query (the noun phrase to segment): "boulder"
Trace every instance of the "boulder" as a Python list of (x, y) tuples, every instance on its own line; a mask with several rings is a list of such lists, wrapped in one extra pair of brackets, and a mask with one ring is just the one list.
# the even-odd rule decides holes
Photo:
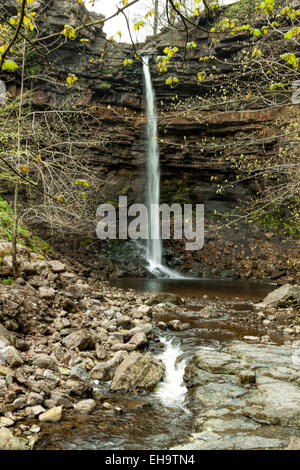
[(23, 360), (20, 353), (19, 352), (14, 346), (6, 346), (2, 351), (2, 355), (3, 355), (7, 363), (10, 367), (18, 367), (22, 365), (23, 364)]
[(54, 359), (50, 356), (46, 354), (42, 353), (38, 354), (36, 354), (32, 359), (32, 364), (42, 369), (58, 370), (57, 369), (57, 365)]
[(14, 436), (11, 431), (7, 429), (5, 427), (0, 429), (0, 450), (28, 450), (28, 441), (25, 439)]
[(66, 265), (57, 260), (51, 260), (53, 261), (49, 261), (48, 264), (51, 270), (55, 273), (61, 273), (65, 271), (66, 271)]
[(262, 302), (256, 305), (257, 308), (275, 307), (275, 308), (279, 307), (300, 305), (300, 286), (288, 284), (285, 284), (271, 292), (266, 296)]
[(95, 400), (91, 399), (85, 399), (87, 400), (82, 400), (75, 404), (74, 405), (75, 410), (86, 413), (90, 413), (93, 412), (96, 406), (96, 404)]
[(165, 372), (165, 367), (162, 361), (155, 358), (149, 353), (143, 354), (136, 352), (132, 352), (127, 358), (123, 360), (116, 370), (111, 385), (111, 390), (128, 392), (135, 390), (152, 390), (162, 378)]
[(39, 287), (39, 296), (43, 299), (47, 300), (54, 299), (55, 297), (56, 292), (54, 288), (50, 287)]
[(136, 346), (137, 348), (145, 345), (148, 344), (148, 340), (146, 334), (143, 332), (139, 332), (132, 336), (129, 342), (129, 344), (132, 344)]
[(213, 306), (206, 306), (198, 312), (198, 316), (201, 318), (205, 319), (214, 318), (220, 317), (221, 315), (217, 310), (217, 308)]
[(60, 420), (62, 416), (62, 406), (58, 406), (50, 409), (39, 415), (39, 420), (42, 422), (47, 421), (52, 422), (56, 422)]
[(67, 348), (72, 349), (78, 348), (80, 350), (91, 350), (95, 348), (95, 343), (91, 335), (86, 330), (82, 329), (81, 330), (75, 331), (67, 336), (64, 340), (64, 343)]
[(153, 295), (152, 295), (148, 301), (147, 299), (147, 302), (148, 306), (163, 303), (168, 303), (174, 305), (183, 305), (184, 303), (182, 299), (178, 296), (174, 294), (168, 293), (158, 293)]

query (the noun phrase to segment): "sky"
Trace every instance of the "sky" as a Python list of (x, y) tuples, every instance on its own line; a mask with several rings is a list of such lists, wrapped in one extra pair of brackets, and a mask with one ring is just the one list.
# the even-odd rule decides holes
[[(124, 16), (121, 14), (104, 24), (104, 32), (107, 32), (107, 37), (114, 36), (116, 40), (120, 40), (119, 36), (116, 34), (118, 30), (122, 32), (121, 41), (124, 42), (130, 42), (130, 38)], [(94, 0), (94, 6), (91, 6), (91, 0), (85, 0), (84, 2), (86, 7), (90, 10), (104, 15), (108, 17), (116, 12), (118, 7), (122, 7), (123, 5), (121, 1), (115, 0)], [(141, 1), (126, 10), (125, 11), (131, 25), (135, 22), (134, 20), (143, 18), (144, 14), (153, 9), (153, 0), (139, 0)], [(132, 36), (135, 41), (137, 40), (141, 43), (145, 38), (147, 33), (142, 28), (139, 32), (135, 32), (132, 26)], [(218, 4), (226, 4), (233, 3), (237, 0), (220, 0)], [(129, 2), (133, 0), (129, 0)]]

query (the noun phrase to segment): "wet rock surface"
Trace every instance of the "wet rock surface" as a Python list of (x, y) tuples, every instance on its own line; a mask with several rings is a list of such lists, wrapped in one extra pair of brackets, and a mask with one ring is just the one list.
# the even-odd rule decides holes
[(186, 368), (184, 377), (188, 386), (193, 388), (193, 394), (203, 407), (195, 420), (195, 429), (200, 432), (192, 434), (188, 443), (174, 448), (178, 450), (199, 449), (282, 449), (287, 443), (286, 439), (271, 439), (263, 435), (264, 431), (263, 425), (271, 425), (300, 430), (300, 390), (299, 386), (300, 372), (300, 364), (295, 355), (299, 342), (289, 345), (255, 344), (238, 341), (233, 341), (220, 350), (205, 349), (197, 351), (193, 358)]

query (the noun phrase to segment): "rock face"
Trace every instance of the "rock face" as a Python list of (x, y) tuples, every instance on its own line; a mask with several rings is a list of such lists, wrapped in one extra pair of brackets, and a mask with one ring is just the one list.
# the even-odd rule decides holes
[(153, 357), (150, 353), (144, 354), (133, 352), (125, 359), (121, 363), (116, 370), (111, 385), (111, 390), (127, 392), (137, 390), (152, 390), (163, 377), (165, 370), (164, 364), (159, 360)]

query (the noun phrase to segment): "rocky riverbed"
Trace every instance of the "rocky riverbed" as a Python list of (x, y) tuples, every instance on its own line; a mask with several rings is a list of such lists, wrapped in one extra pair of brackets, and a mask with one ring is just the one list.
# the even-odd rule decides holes
[[(153, 345), (159, 348), (159, 332), (169, 331), (179, 335), (199, 330), (194, 321), (211, 322), (211, 327), (228, 320), (220, 302), (213, 302), (206, 296), (202, 297), (199, 308), (192, 313), (188, 298), (185, 303), (179, 296), (169, 293), (139, 293), (112, 287), (109, 283), (85, 277), (84, 272), (57, 259), (48, 260), (24, 247), (19, 246), (20, 276), (10, 285), (1, 285), (0, 336), (0, 449), (34, 449), (50, 423), (62, 424), (71, 414), (88, 415), (107, 409), (122, 413), (122, 406), (107, 400), (102, 385), (107, 383), (109, 394), (150, 395), (156, 386), (165, 376), (165, 364), (153, 352)], [(239, 340), (219, 342), (216, 347), (197, 346), (185, 370), (184, 378), (196, 404), (196, 417), (190, 437), (177, 441), (181, 449), (220, 448), (286, 448), (291, 436), (298, 436), (300, 425), (300, 392), (299, 287), (286, 285), (268, 296), (251, 315), (251, 319), (244, 317), (244, 335)], [(0, 245), (1, 276), (9, 276), (12, 269), (11, 244), (3, 241)], [(254, 325), (261, 330), (259, 336), (255, 336)]]

